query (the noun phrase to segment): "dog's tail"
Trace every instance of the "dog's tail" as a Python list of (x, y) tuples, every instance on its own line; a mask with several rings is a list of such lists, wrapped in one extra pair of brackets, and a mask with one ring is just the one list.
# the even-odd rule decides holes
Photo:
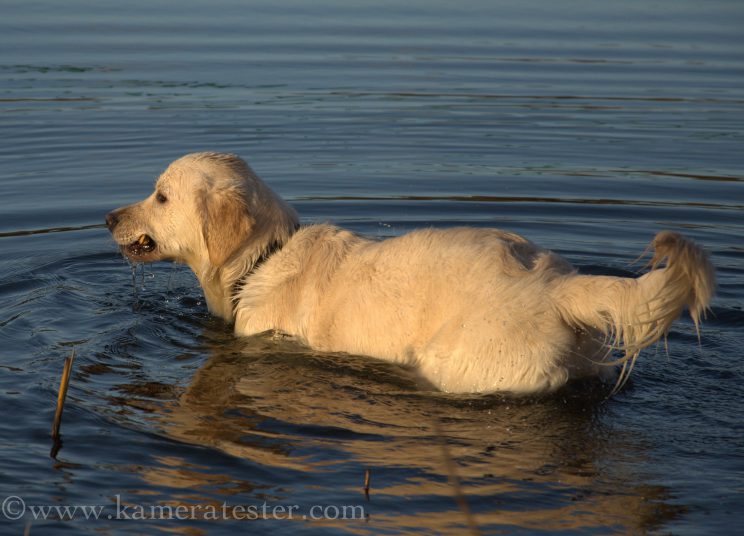
[[(679, 317), (683, 309), (687, 306), (698, 333), (701, 318), (707, 310), (715, 289), (715, 272), (706, 252), (692, 241), (676, 233), (664, 231), (656, 235), (650, 246), (655, 252), (649, 264), (652, 268), (650, 272), (636, 279), (607, 276), (576, 275), (562, 280), (555, 290), (556, 302), (565, 321), (570, 325), (604, 333), (608, 342), (608, 352), (613, 349), (620, 349), (625, 355), (612, 364), (624, 364), (616, 389), (624, 383), (640, 351), (666, 335), (673, 321)], [(666, 258), (666, 267), (658, 267)]]

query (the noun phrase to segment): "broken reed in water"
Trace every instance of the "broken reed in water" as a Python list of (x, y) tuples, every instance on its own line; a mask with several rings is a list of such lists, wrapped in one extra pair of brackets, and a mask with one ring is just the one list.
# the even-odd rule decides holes
[(65, 359), (63, 371), (58, 394), (57, 403), (52, 430), (52, 436), (55, 440), (59, 438), (59, 434), (63, 409), (68, 389), (72, 366), (75, 355), (75, 350), (73, 348), (70, 356)]
[(364, 491), (366, 499), (369, 500), (370, 481), (371, 475), (371, 471), (368, 467), (366, 470), (365, 468), (364, 483)]

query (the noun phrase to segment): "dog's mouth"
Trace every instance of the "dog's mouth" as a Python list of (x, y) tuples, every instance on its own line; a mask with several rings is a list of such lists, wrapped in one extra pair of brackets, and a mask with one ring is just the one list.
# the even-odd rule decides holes
[(152, 253), (157, 249), (157, 244), (148, 234), (141, 234), (138, 239), (128, 245), (124, 246), (123, 249), (127, 256), (138, 259), (142, 259)]

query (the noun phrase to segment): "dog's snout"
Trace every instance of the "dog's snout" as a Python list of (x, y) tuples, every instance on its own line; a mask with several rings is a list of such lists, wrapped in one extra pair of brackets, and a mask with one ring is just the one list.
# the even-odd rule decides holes
[(114, 227), (115, 228), (119, 221), (119, 217), (118, 216), (117, 211), (113, 211), (109, 213), (108, 213), (105, 218), (106, 224), (109, 230), (113, 231)]

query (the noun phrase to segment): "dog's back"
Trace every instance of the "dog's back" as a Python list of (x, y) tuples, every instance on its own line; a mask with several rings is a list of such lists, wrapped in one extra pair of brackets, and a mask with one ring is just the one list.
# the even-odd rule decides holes
[(708, 304), (713, 286), (713, 270), (699, 247), (674, 235), (660, 235), (655, 242), (659, 255), (670, 257), (670, 267), (654, 271), (638, 279), (577, 275), (566, 261), (519, 236), (492, 229), (461, 228), (442, 230), (427, 229), (379, 242), (367, 240), (332, 226), (312, 226), (302, 229), (254, 275), (238, 297), (236, 333), (247, 334), (274, 328), (296, 335), (316, 349), (368, 355), (417, 367), (436, 387), (449, 391), (488, 391), (539, 392), (555, 390), (573, 377), (610, 373), (609, 367), (599, 364), (608, 354), (605, 334), (617, 336), (631, 356), (661, 337), (686, 304), (697, 314)]

